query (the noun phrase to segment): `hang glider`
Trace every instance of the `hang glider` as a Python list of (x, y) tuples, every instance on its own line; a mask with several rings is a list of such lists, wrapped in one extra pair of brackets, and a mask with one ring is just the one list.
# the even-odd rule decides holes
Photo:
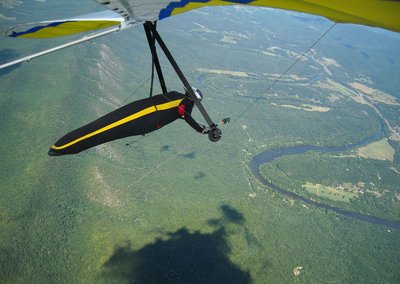
[(95, 0), (100, 4), (108, 8), (108, 11), (67, 19), (43, 22), (17, 26), (8, 31), (8, 36), (16, 38), (51, 38), (87, 32), (100, 31), (84, 36), (80, 39), (1, 65), (0, 69), (26, 61), (85, 41), (141, 24), (145, 29), (153, 59), (152, 69), (156, 68), (159, 77), (162, 90), (165, 91), (165, 85), (155, 48), (155, 42), (157, 42), (180, 78), (188, 94), (199, 109), (210, 128), (210, 140), (215, 142), (220, 139), (221, 133), (200, 102), (158, 33), (156, 29), (156, 22), (165, 18), (192, 10), (208, 6), (215, 6), (238, 5), (268, 7), (306, 13), (325, 17), (337, 23), (350, 23), (377, 27), (393, 31), (400, 32), (400, 0), (394, 0), (257, 0), (125, 0)]

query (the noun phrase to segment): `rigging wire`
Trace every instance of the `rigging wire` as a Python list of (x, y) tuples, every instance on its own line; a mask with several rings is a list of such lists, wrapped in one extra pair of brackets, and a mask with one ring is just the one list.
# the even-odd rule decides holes
[[(152, 80), (152, 76), (151, 76), (148, 78), (140, 85), (121, 103), (119, 107), (121, 107), (137, 93), (151, 78)], [(129, 142), (124, 145), (129, 146), (140, 141), (144, 139), (148, 136), (152, 134), (153, 133), (151, 133), (146, 136), (143, 135), (142, 137), (130, 142)]]
[(146, 79), (143, 83), (134, 90), (132, 94), (127, 97), (120, 105), (119, 107), (121, 107), (133, 96), (148, 82), (151, 78), (151, 75), (150, 77)]
[(178, 152), (176, 152), (167, 158), (167, 159), (160, 162), (154, 167), (153, 167), (146, 173), (132, 183), (127, 186), (126, 189), (128, 189), (132, 186), (136, 184), (147, 177), (148, 176), (156, 170), (168, 162), (172, 159), (176, 157), (178, 154)]
[(150, 97), (154, 96), (153, 95), (154, 78), (154, 77), (155, 61), (153, 55), (152, 57), (152, 61), (151, 76), (150, 91)]
[[(121, 104), (120, 107), (121, 107), (132, 97), (151, 79), (153, 80), (153, 73), (152, 76), (151, 76), (145, 80), (142, 84), (135, 89), (132, 94), (127, 97)], [(149, 136), (153, 134), (154, 132), (146, 135), (142, 135), (142, 137), (126, 143), (125, 146), (129, 146), (143, 140), (144, 139)], [(154, 82), (150, 83), (153, 84), (153, 83)]]
[(281, 78), (287, 74), (309, 51), (321, 40), (326, 36), (326, 34), (332, 30), (336, 24), (337, 23), (333, 23), (314, 43), (297, 58), (292, 64), (287, 67), (283, 73), (281, 73), (279, 77), (273, 81), (271, 85), (259, 96), (255, 98), (255, 99), (245, 110), (241, 112), (237, 118), (227, 127), (228, 129), (234, 125), (238, 120), (252, 108), (256, 102), (260, 99), (269, 91), (275, 86), (275, 84), (279, 82)]

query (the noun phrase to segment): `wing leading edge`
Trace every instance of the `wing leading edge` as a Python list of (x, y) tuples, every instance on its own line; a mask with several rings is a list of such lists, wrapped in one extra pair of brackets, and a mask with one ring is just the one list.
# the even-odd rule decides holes
[(125, 19), (118, 14), (111, 11), (103, 11), (96, 13), (90, 14), (74, 18), (51, 21), (45, 21), (37, 23), (25, 24), (12, 28), (8, 33), (10, 37), (23, 38), (51, 38), (64, 36), (86, 32), (104, 29), (116, 26), (120, 26), (125, 23)]
[(162, 19), (191, 10), (209, 6), (243, 5), (275, 8), (300, 12), (322, 16), (339, 23), (350, 23), (378, 27), (398, 32), (400, 32), (400, 1), (382, 0), (276, 0), (178, 0), (174, 1), (168, 0), (96, 0), (96, 1), (124, 17), (126, 21), (153, 21)]

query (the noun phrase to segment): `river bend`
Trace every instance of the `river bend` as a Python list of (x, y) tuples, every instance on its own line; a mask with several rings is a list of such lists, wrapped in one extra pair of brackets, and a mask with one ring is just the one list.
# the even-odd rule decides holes
[(334, 206), (321, 203), (299, 195), (291, 191), (286, 190), (270, 182), (261, 175), (259, 171), (260, 166), (281, 157), (290, 155), (301, 154), (311, 151), (318, 151), (323, 152), (336, 153), (350, 150), (355, 148), (360, 147), (379, 140), (385, 136), (382, 128), (381, 130), (374, 135), (356, 143), (339, 146), (330, 147), (328, 146), (323, 146), (303, 145), (281, 148), (269, 149), (253, 157), (250, 163), (250, 169), (255, 178), (265, 185), (279, 193), (289, 198), (302, 201), (303, 203), (307, 204), (331, 211), (344, 216), (369, 223), (381, 225), (392, 228), (400, 228), (400, 221), (396, 221), (350, 211), (345, 210)]

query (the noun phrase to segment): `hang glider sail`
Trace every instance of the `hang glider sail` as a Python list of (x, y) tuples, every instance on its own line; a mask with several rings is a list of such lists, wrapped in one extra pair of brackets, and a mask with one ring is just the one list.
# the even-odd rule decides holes
[(12, 28), (7, 32), (10, 37), (21, 38), (51, 38), (101, 30), (101, 32), (85, 35), (80, 39), (1, 65), (0, 69), (8, 67), (82, 42), (127, 28), (148, 22), (153, 22), (195, 9), (210, 6), (218, 6), (237, 5), (267, 7), (306, 13), (325, 17), (337, 23), (350, 23), (377, 27), (393, 31), (400, 32), (400, 0), (278, 0), (153, 0), (95, 0), (100, 4), (108, 8), (110, 10), (74, 18), (21, 25)]
[(208, 6), (240, 5), (265, 7), (282, 9), (322, 16), (338, 23), (349, 23), (365, 25), (391, 30), (396, 32), (400, 32), (400, 1), (387, 0), (284, 0), (192, 0), (168, 1), (164, 0), (95, 0), (100, 4), (112, 11), (97, 13), (80, 17), (69, 19), (42, 22), (23, 30), (19, 27), (10, 31), (10, 36), (24, 38), (46, 38), (62, 36), (101, 29), (114, 26), (120, 26), (121, 29), (143, 23), (147, 21), (155, 21), (164, 19), (168, 17), (192, 10)]

